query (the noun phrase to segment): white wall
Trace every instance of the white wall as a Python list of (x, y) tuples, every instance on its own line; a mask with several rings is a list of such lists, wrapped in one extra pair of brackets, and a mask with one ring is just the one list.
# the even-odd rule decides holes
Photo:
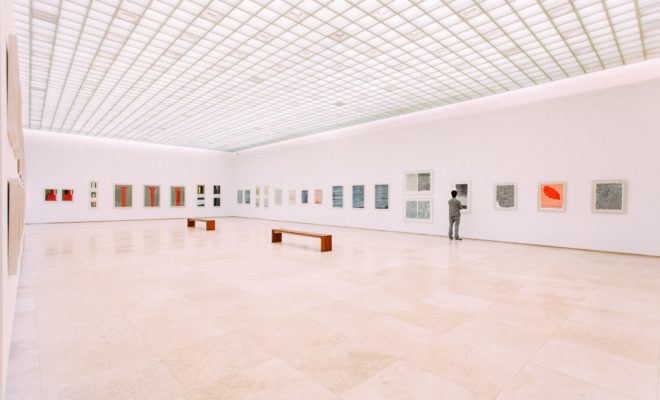
[[(473, 212), (461, 218), (463, 237), (588, 249), (660, 255), (660, 62), (648, 62), (633, 66), (541, 86), (452, 106), (354, 127), (307, 139), (241, 152), (236, 160), (236, 187), (253, 191), (256, 185), (270, 185), (271, 208), (237, 205), (238, 216), (441, 235), (447, 235), (447, 204), (451, 180), (470, 180), (473, 185)], [(434, 170), (434, 219), (432, 223), (404, 222), (403, 199), (404, 172), (427, 169)], [(627, 179), (629, 183), (628, 213), (624, 216), (591, 213), (591, 181), (597, 179)], [(549, 180), (568, 181), (566, 213), (537, 212), (537, 183)], [(518, 183), (518, 209), (514, 211), (494, 211), (494, 183)], [(390, 183), (390, 211), (374, 210), (374, 184)], [(351, 187), (355, 184), (366, 184), (366, 210), (351, 209)], [(299, 205), (301, 189), (315, 190), (324, 189), (324, 205)], [(333, 209), (331, 203), (332, 185), (344, 185), (344, 209)], [(283, 206), (273, 206), (274, 188), (283, 188)], [(288, 189), (296, 189), (297, 206), (288, 206)]]
[[(28, 131), (26, 135), (26, 162), (29, 178), (27, 182), (27, 223), (66, 222), (176, 218), (195, 216), (224, 216), (233, 214), (233, 175), (233, 155), (221, 152), (96, 138), (46, 132)], [(133, 208), (114, 208), (114, 184), (133, 184)], [(144, 208), (144, 185), (160, 185), (160, 208)], [(185, 186), (185, 208), (170, 207), (170, 185)], [(89, 207), (89, 181), (98, 181), (98, 209)], [(197, 184), (205, 184), (206, 204), (204, 208), (196, 206), (196, 188)], [(212, 185), (221, 185), (222, 207), (212, 207)], [(58, 202), (44, 202), (44, 192), (46, 188), (58, 189)], [(62, 189), (74, 189), (74, 201), (70, 203), (60, 201)]]

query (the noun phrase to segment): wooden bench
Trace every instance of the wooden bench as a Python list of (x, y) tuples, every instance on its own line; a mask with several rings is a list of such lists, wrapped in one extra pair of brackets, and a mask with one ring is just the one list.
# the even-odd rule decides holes
[(284, 233), (303, 236), (319, 238), (321, 241), (321, 252), (332, 251), (332, 236), (327, 234), (322, 234), (306, 232), (297, 231), (284, 229), (272, 229), (272, 243), (277, 243), (282, 242), (282, 234)]
[(194, 228), (197, 221), (201, 222), (205, 222), (205, 227), (207, 231), (211, 231), (215, 230), (215, 220), (211, 219), (203, 218), (188, 218), (187, 221), (187, 227), (192, 227)]

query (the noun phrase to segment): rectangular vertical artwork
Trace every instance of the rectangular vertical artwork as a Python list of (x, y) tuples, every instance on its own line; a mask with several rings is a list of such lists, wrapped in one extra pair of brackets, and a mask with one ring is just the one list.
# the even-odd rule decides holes
[(144, 185), (144, 208), (155, 208), (160, 207), (160, 187), (156, 185)]
[(458, 193), (457, 198), (461, 203), (461, 209), (462, 213), (471, 213), (471, 182), (467, 181), (458, 181), (452, 183), (451, 190), (456, 190)]
[(239, 204), (243, 204), (243, 190), (238, 190), (237, 193), (237, 203)]
[(592, 182), (592, 212), (599, 213), (625, 214), (627, 211), (627, 203), (628, 185), (627, 180), (597, 180)]
[(57, 189), (45, 189), (44, 192), (45, 192), (44, 199), (47, 202), (53, 202), (57, 201)]
[(309, 199), (308, 198), (308, 190), (302, 190), (301, 193), (301, 203), (303, 204), (307, 204)]
[(269, 206), (269, 199), (268, 197), (264, 197), (264, 208), (270, 207)]
[(363, 185), (353, 185), (352, 188), (352, 207), (356, 209), (364, 209), (364, 197), (365, 191), (364, 193), (365, 186)]
[(405, 195), (415, 195), (432, 194), (432, 171), (419, 171), (415, 172), (407, 172), (405, 178)]
[(220, 198), (221, 192), (221, 186), (219, 185), (213, 185), (213, 207), (220, 207), (221, 205), (221, 196)]
[(204, 195), (205, 193), (205, 185), (197, 185), (197, 194), (200, 195)]
[(332, 202), (333, 208), (343, 208), (343, 186), (333, 186), (332, 189)]
[(218, 197), (214, 197), (213, 200), (213, 206), (216, 207), (220, 207), (221, 205), (221, 199)]
[(389, 184), (376, 184), (375, 187), (375, 208), (383, 210), (389, 209)]
[(314, 203), (317, 204), (322, 204), (323, 194), (322, 189), (316, 189), (314, 192)]
[(90, 208), (97, 208), (97, 186), (98, 186), (96, 181), (91, 181), (90, 184)]
[(432, 222), (432, 200), (428, 198), (423, 199), (405, 199), (405, 221), (424, 222)]
[(260, 195), (260, 187), (258, 186), (256, 186), (255, 191), (255, 197), (261, 196)]
[(197, 185), (197, 189), (196, 206), (199, 207), (204, 207), (205, 205), (205, 185)]
[(198, 207), (205, 207), (205, 197), (199, 197), (198, 195), (196, 205)]
[(495, 184), (495, 203), (494, 205), (496, 210), (516, 210), (517, 206), (517, 185), (513, 183), (505, 183), (501, 184)]
[(296, 191), (294, 190), (289, 190), (288, 195), (289, 193), (289, 205), (292, 206), (296, 204)]
[(170, 207), (185, 207), (185, 186), (170, 186)]
[(213, 195), (220, 195), (221, 193), (221, 186), (219, 185), (213, 185)]
[(245, 190), (244, 195), (244, 200), (245, 204), (250, 204), (250, 190)]
[(260, 197), (256, 197), (255, 200), (255, 205), (256, 207), (260, 207)]
[[(275, 189), (274, 194), (275, 200), (274, 198), (275, 205), (281, 206), (282, 204), (282, 189)], [(294, 197), (295, 199), (295, 196)]]
[(543, 182), (539, 184), (538, 198), (539, 197), (538, 207), (539, 211), (565, 211), (566, 207), (566, 196), (567, 186), (565, 182)]
[(265, 185), (263, 188), (263, 197), (264, 195), (263, 202), (263, 207), (265, 208), (269, 207), (269, 186)]
[(132, 185), (118, 184), (114, 184), (114, 208), (132, 208)]

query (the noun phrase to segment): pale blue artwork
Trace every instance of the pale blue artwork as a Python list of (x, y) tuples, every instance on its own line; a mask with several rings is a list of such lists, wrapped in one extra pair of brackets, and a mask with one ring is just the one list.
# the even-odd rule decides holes
[(332, 203), (334, 208), (342, 208), (343, 206), (343, 186), (333, 186), (332, 189)]
[(301, 193), (301, 203), (303, 204), (307, 204), (308, 202), (308, 190), (302, 190)]
[(389, 185), (385, 184), (375, 185), (375, 209), (389, 209)]
[(364, 207), (364, 192), (365, 186), (363, 185), (354, 185), (352, 188), (352, 207), (354, 208), (363, 209)]

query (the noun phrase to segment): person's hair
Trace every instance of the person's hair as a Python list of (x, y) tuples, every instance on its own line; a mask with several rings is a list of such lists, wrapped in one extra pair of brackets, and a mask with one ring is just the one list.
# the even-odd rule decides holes
[(451, 192), (451, 196), (454, 198), (456, 198), (458, 193), (456, 190), (452, 190)]

